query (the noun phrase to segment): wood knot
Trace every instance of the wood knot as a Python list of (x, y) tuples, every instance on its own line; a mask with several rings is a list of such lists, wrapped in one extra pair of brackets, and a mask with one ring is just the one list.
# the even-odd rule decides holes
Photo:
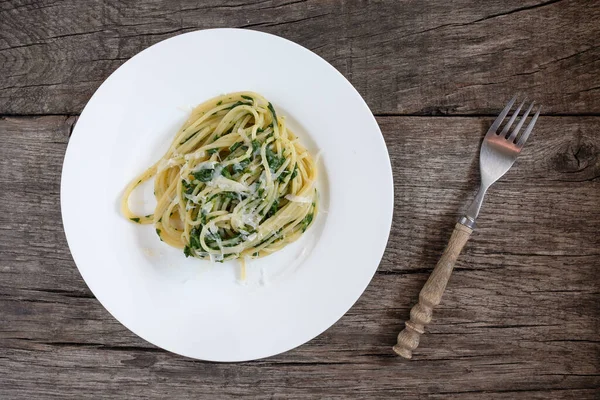
[(555, 169), (559, 172), (565, 174), (570, 174), (568, 180), (578, 181), (595, 179), (600, 173), (600, 151), (593, 143), (585, 142), (580, 139), (575, 143), (571, 143), (562, 151), (553, 157), (552, 162)]

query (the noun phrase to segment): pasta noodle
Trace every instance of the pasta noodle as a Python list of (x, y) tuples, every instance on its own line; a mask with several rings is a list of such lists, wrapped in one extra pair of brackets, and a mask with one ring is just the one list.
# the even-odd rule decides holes
[[(318, 194), (314, 186), (317, 175), (317, 169), (312, 157), (285, 124), (285, 118), (277, 115), (273, 105), (259, 94), (251, 92), (239, 92), (213, 98), (193, 109), (190, 117), (180, 129), (165, 155), (135, 179), (126, 187), (121, 203), (122, 214), (131, 221), (143, 224), (153, 224), (160, 239), (173, 247), (183, 249), (185, 256), (220, 261), (240, 258), (245, 266), (245, 259), (262, 257), (276, 251), (297, 240), (312, 223), (318, 211)], [(143, 216), (134, 214), (129, 207), (129, 197), (136, 188), (153, 177), (157, 204), (153, 214)]]

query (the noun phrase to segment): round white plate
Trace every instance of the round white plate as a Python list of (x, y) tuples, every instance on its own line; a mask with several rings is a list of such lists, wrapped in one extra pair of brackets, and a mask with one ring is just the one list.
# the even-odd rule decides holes
[[(62, 173), (61, 204), (64, 227), (72, 255), (84, 279), (101, 304), (118, 320), (136, 334), (159, 347), (188, 357), (217, 361), (238, 361), (262, 358), (284, 352), (311, 340), (336, 322), (359, 298), (375, 273), (387, 243), (393, 212), (393, 183), (389, 157), (379, 127), (362, 97), (338, 71), (312, 52), (288, 40), (251, 30), (216, 29), (187, 33), (156, 44), (127, 61), (102, 84), (85, 107), (69, 142)], [(121, 216), (117, 205), (127, 183), (161, 156), (193, 106), (222, 93), (253, 90), (267, 97), (313, 154), (319, 153), (321, 209), (312, 227), (294, 244), (271, 256), (250, 262), (246, 282), (238, 281), (238, 262), (218, 263), (185, 258), (182, 252), (160, 242), (151, 225), (135, 225)], [(132, 201), (132, 207), (151, 213), (154, 201), (151, 188)]]

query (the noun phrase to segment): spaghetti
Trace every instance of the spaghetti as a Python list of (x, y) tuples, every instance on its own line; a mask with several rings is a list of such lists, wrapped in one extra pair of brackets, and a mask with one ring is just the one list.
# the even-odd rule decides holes
[[(277, 115), (273, 105), (259, 94), (251, 92), (238, 92), (213, 98), (193, 109), (190, 117), (180, 129), (165, 155), (126, 187), (121, 203), (122, 214), (131, 221), (142, 224), (153, 224), (160, 239), (171, 246), (182, 249), (185, 255), (213, 261), (222, 261), (240, 258), (244, 266), (245, 258), (258, 258), (272, 253), (297, 240), (312, 223), (318, 211), (318, 196), (314, 184), (318, 171), (312, 157), (285, 124), (285, 118)], [(157, 204), (153, 214), (143, 216), (134, 214), (129, 207), (129, 197), (137, 187), (153, 177)]]

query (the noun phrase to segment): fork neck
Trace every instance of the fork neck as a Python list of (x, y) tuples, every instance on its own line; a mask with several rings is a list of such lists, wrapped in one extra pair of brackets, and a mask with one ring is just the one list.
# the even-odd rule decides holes
[(466, 211), (464, 215), (460, 218), (458, 222), (463, 225), (471, 229), (474, 229), (476, 225), (476, 219), (478, 215), (486, 193), (489, 187), (482, 184), (479, 189), (475, 197)]

